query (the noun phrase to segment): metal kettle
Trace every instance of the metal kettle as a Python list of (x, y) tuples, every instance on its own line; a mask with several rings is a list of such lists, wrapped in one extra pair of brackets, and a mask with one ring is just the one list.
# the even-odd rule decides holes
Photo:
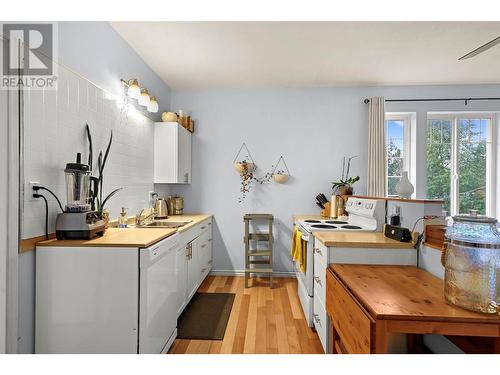
[(161, 198), (157, 198), (155, 202), (154, 208), (155, 212), (155, 218), (160, 219), (164, 219), (168, 218), (168, 207), (167, 202), (165, 199)]

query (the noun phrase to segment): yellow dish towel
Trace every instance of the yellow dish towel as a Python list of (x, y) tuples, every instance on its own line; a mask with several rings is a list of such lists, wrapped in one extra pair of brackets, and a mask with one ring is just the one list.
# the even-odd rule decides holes
[(307, 256), (306, 252), (307, 250), (307, 246), (306, 242), (302, 239), (302, 235), (298, 228), (294, 227), (293, 235), (292, 238), (291, 253), (293, 261), (297, 262), (300, 268), (301, 272), (306, 272), (307, 260)]

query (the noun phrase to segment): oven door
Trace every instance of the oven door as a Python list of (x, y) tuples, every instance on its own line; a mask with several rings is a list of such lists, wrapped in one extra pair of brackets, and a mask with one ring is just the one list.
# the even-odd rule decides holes
[(311, 328), (313, 325), (313, 283), (313, 278), (314, 274), (313, 269), (313, 260), (314, 236), (303, 228), (299, 226), (299, 229), (302, 234), (302, 238), (305, 242), (307, 247), (306, 252), (306, 271), (302, 272), (299, 265), (294, 261), (294, 269), (298, 283), (297, 287), (299, 299), (307, 322)]

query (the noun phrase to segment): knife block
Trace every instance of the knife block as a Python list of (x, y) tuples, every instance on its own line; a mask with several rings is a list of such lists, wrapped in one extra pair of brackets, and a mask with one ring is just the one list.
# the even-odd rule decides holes
[(321, 216), (327, 218), (331, 217), (330, 216), (331, 206), (331, 202), (328, 202), (324, 204), (325, 209), (322, 209), (321, 212)]

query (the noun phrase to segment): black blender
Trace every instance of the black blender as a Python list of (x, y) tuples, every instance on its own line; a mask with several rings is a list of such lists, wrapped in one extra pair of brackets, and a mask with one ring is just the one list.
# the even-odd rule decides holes
[[(67, 239), (90, 239), (96, 236), (103, 236), (105, 229), (105, 223), (100, 217), (97, 212), (91, 210), (90, 186), (91, 182), (95, 185), (97, 179), (91, 176), (90, 166), (86, 164), (81, 163), (81, 154), (77, 153), (76, 163), (66, 163), (65, 174), (67, 203), (64, 212), (57, 215), (56, 222), (56, 237), (58, 240)], [(93, 192), (96, 190), (96, 186), (94, 186)]]

